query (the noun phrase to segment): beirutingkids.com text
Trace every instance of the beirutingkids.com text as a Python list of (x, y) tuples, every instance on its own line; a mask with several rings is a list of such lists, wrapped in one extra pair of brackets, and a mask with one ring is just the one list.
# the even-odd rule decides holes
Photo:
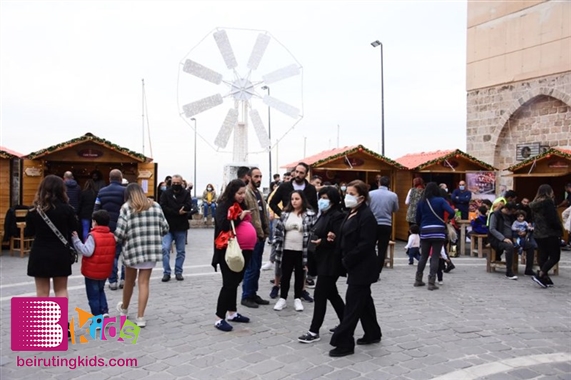
[(18, 356), (16, 362), (18, 367), (67, 367), (72, 370), (76, 368), (87, 367), (137, 367), (138, 363), (137, 358), (113, 358), (107, 359), (95, 356), (92, 357), (88, 356), (64, 357), (56, 356), (47, 357), (43, 358), (34, 356), (35, 357), (25, 358)]

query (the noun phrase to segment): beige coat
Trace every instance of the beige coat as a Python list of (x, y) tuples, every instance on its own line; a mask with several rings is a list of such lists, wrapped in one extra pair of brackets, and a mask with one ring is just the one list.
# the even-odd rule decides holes
[[(262, 211), (260, 212), (257, 205), (257, 201), (256, 197), (254, 193), (248, 185), (246, 191), (246, 197), (245, 201), (248, 208), (251, 212), (252, 219), (252, 223), (256, 231), (258, 239), (261, 240), (265, 239), (269, 237), (269, 222), (267, 218), (267, 207), (266, 203), (263, 198), (263, 194), (260, 193), (261, 199)], [(266, 222), (266, 227), (264, 230), (261, 218), (265, 218)]]

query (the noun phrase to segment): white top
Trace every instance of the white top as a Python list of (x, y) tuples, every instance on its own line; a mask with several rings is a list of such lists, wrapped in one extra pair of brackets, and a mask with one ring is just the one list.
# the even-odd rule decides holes
[(410, 189), (409, 190), (405, 199), (405, 204), (408, 205), (409, 205), (410, 201), (410, 196), (412, 189), (412, 188)]
[(406, 249), (411, 248), (419, 248), (420, 246), (420, 238), (419, 234), (410, 234), (408, 240), (407, 244), (404, 248)]
[(295, 180), (292, 181), (293, 188), (294, 190), (298, 190), (303, 191), (305, 188), (305, 181), (301, 184), (297, 184)]
[(285, 233), (284, 250), (301, 251), (303, 250), (303, 233), (302, 231), (303, 227), (302, 223), (303, 223), (301, 215), (297, 215), (295, 212), (291, 212), (284, 224), (285, 229)]

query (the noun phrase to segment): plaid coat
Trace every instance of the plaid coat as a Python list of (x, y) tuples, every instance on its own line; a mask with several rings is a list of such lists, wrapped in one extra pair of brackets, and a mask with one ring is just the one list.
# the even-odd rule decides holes
[[(283, 247), (285, 239), (285, 223), (291, 213), (284, 211), (277, 221), (274, 232), (274, 240), (273, 244), (276, 254), (275, 260), (277, 267), (281, 267), (283, 252)], [(302, 254), (303, 266), (307, 266), (307, 248), (311, 234), (311, 231), (316, 219), (316, 215), (312, 210), (308, 209), (302, 215), (302, 222), (303, 244)]]
[(114, 232), (117, 243), (122, 245), (122, 250), (121, 255), (124, 265), (129, 267), (145, 262), (157, 262), (162, 261), (163, 257), (162, 250), (162, 236), (166, 235), (169, 231), (169, 225), (163, 213), (162, 209), (158, 203), (154, 202), (148, 210), (136, 214), (126, 202), (121, 208), (115, 232)]

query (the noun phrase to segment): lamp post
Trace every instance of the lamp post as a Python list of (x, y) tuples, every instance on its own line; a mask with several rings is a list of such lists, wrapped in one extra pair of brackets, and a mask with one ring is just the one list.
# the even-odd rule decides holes
[(197, 159), (197, 122), (195, 118), (192, 118), (189, 120), (194, 121), (194, 178), (193, 183), (194, 197), (196, 200), (197, 189)]
[[(268, 137), (270, 142), (269, 153), (269, 175), (270, 185), (273, 180), (272, 175), (272, 157), (271, 136), (271, 113), (269, 105), (268, 107)], [(268, 86), (262, 86), (261, 89), (263, 90), (267, 90), (268, 96), (270, 96), (270, 87)], [(270, 191), (271, 193), (271, 189), (270, 187)]]
[(381, 65), (381, 101), (382, 105), (381, 112), (381, 153), (384, 157), (385, 152), (385, 148), (384, 127), (384, 87), (383, 64), (383, 45), (380, 41), (376, 40), (370, 44), (375, 48), (380, 45)]

